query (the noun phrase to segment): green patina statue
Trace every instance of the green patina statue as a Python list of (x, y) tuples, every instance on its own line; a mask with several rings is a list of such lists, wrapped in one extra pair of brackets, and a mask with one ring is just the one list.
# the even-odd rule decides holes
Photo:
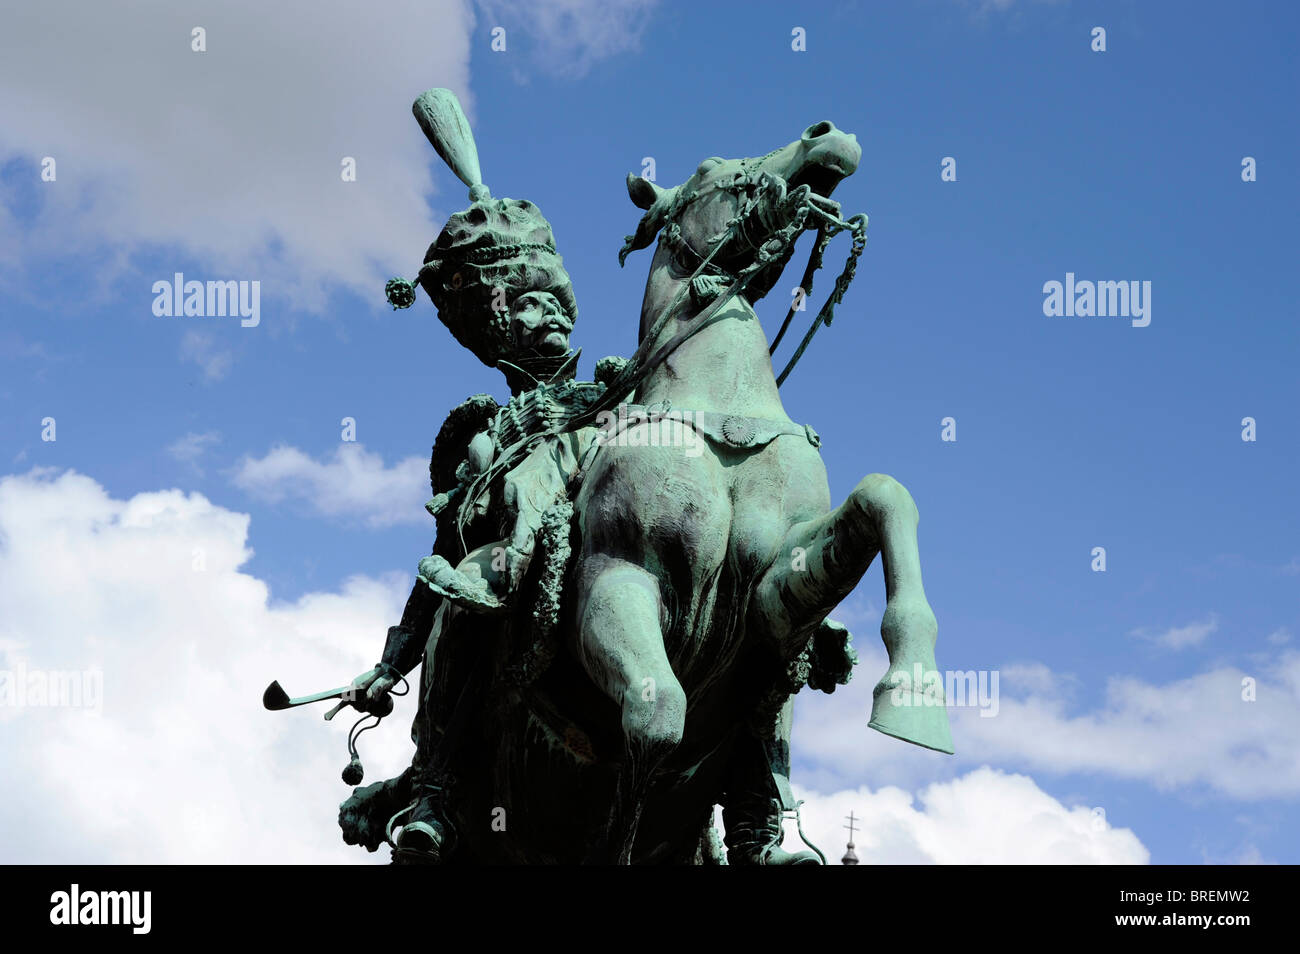
[[(277, 708), (330, 696), (380, 719), (392, 709), (390, 694), (421, 662), (412, 766), (399, 777), (356, 789), (339, 812), (345, 841), (375, 850), (387, 842), (395, 863), (725, 863), (712, 818), (722, 804), (726, 864), (820, 864), (820, 852), (782, 850), (782, 820), (797, 807), (789, 787), (792, 698), (805, 685), (827, 692), (848, 681), (855, 659), (847, 630), (827, 617), (881, 554), (888, 598), (880, 627), (891, 665), (875, 691), (870, 727), (933, 750), (953, 752), (934, 653), (937, 625), (923, 591), (916, 538), (917, 510), (907, 490), (887, 475), (869, 475), (833, 510), (816, 432), (786, 415), (777, 389), (846, 291), (865, 240), (865, 216), (843, 219), (830, 194), (861, 160), (856, 138), (823, 121), (762, 158), (704, 160), (690, 179), (671, 190), (629, 174), (628, 195), (645, 212), (619, 259), (659, 238), (644, 295), (638, 348), (630, 359), (605, 358), (589, 383), (574, 379), (579, 353), (569, 346), (578, 306), (549, 225), (530, 201), (493, 198), (481, 179), (476, 148), (460, 106), (448, 90), (429, 90), (414, 103), (416, 118), (441, 156), (470, 189), (471, 207), (451, 217), (428, 252), (418, 278), (450, 332), (482, 362), (503, 371), (512, 396), (504, 407), (483, 393), (454, 408), (436, 436), (430, 468), (437, 536), (378, 665), (341, 690), (292, 701), (273, 683), (266, 705)], [(854, 239), (848, 265), (779, 379), (770, 359), (796, 312), (793, 307), (770, 346), (752, 308), (778, 281), (800, 233), (818, 234), (801, 286), (806, 294), (832, 236), (848, 230)], [(394, 278), (386, 290), (395, 308), (414, 303), (415, 284)], [(361, 781), (353, 731), (347, 782)]]

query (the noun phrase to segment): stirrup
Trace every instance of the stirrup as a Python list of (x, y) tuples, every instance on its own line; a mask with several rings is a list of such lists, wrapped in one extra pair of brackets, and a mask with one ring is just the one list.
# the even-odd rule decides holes
[(436, 843), (435, 849), (415, 848), (397, 843), (393, 832), (400, 818), (407, 815), (431, 797), (427, 792), (419, 795), (409, 804), (390, 817), (385, 829), (385, 839), (391, 848), (393, 864), (439, 864), (454, 847), (457, 836), (450, 820), (433, 811), (433, 820), (437, 825), (417, 820), (401, 826), (404, 834), (408, 829), (414, 831), (428, 830), (428, 839)]
[(419, 802), (418, 796), (414, 801), (391, 816), (386, 825), (385, 832), (385, 840), (393, 850), (400, 850), (393, 838), (393, 829), (398, 818), (412, 811)]
[[(827, 864), (825, 855), (815, 844), (810, 841), (802, 829), (800, 809), (805, 800), (798, 800), (792, 810), (798, 834), (801, 840), (811, 851), (817, 855), (823, 867)], [(783, 821), (788, 817), (789, 813), (785, 811), (781, 811)]]

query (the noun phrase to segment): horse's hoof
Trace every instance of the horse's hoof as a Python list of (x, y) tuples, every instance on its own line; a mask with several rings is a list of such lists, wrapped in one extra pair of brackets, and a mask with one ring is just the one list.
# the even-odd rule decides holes
[(873, 691), (873, 707), (868, 726), (887, 735), (949, 755), (954, 752), (946, 706), (944, 673), (938, 670), (934, 652), (937, 628), (933, 612), (922, 596), (911, 600), (891, 600), (882, 616), (881, 631), (891, 665)]

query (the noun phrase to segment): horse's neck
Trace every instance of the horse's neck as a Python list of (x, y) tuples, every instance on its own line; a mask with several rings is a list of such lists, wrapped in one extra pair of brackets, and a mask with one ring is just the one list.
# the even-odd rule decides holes
[[(667, 399), (681, 410), (714, 411), (777, 420), (788, 420), (775, 383), (766, 336), (751, 306), (742, 296), (730, 297), (701, 329), (677, 345), (649, 374), (636, 394), (637, 403), (654, 404)], [(674, 302), (687, 281), (670, 277), (666, 268), (654, 268), (648, 282), (641, 333), (651, 330), (655, 318)], [(666, 344), (704, 310), (694, 307), (687, 293), (678, 318), (670, 318), (651, 345), (651, 354)]]

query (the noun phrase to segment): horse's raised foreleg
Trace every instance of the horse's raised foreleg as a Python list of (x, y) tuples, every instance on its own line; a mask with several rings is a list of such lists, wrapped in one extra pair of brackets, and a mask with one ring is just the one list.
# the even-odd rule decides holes
[(681, 741), (685, 724), (686, 696), (671, 667), (664, 648), (662, 628), (663, 608), (659, 580), (647, 570), (627, 561), (593, 554), (583, 563), (578, 612), (578, 655), (586, 671), (611, 699), (620, 705), (624, 740), (624, 762), (619, 772), (607, 843), (612, 863), (629, 864), (639, 819), (654, 771)]
[[(890, 668), (876, 689), (876, 696), (902, 685), (917, 692), (915, 665), (920, 663), (923, 682), (929, 686), (938, 670), (933, 656), (938, 624), (924, 593), (916, 531), (920, 515), (909, 492), (893, 478), (875, 473), (864, 478), (840, 507), (823, 517), (797, 524), (789, 531), (777, 559), (761, 579), (755, 594), (760, 626), (777, 640), (785, 656), (800, 651), (809, 633), (859, 582), (878, 552), (882, 555), (887, 605), (882, 617), (881, 634), (890, 658)], [(872, 720), (874, 728), (929, 747), (951, 752), (945, 712), (939, 721), (936, 711), (918, 712), (905, 728)], [(933, 701), (938, 709), (943, 701), (941, 692)]]

